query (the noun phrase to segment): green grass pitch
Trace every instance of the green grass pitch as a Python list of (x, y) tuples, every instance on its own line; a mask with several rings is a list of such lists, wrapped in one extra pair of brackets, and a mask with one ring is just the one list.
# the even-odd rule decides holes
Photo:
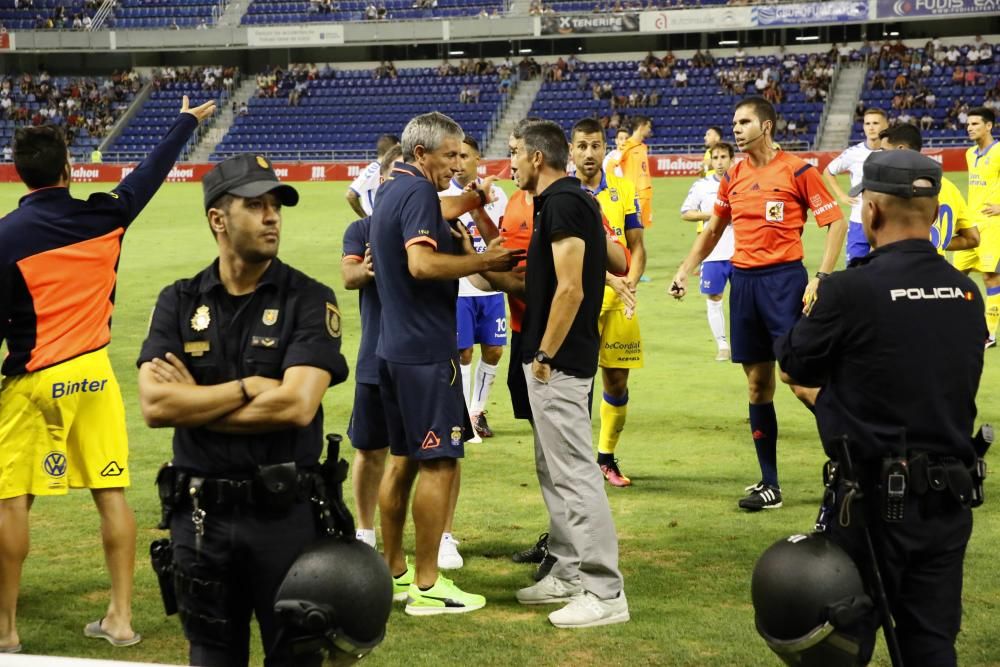
[[(620, 557), (633, 619), (629, 624), (579, 631), (556, 630), (546, 622), (547, 609), (518, 606), (514, 590), (530, 583), (528, 567), (511, 563), (510, 554), (532, 542), (547, 524), (535, 477), (528, 424), (512, 420), (502, 371), (489, 402), (490, 422), (498, 435), (481, 445), (468, 445), (455, 530), (467, 565), (454, 578), (464, 589), (485, 594), (489, 604), (483, 611), (459, 617), (409, 618), (396, 605), (385, 641), (366, 662), (371, 665), (641, 665), (778, 665), (755, 632), (749, 594), (750, 572), (757, 556), (776, 539), (812, 528), (820, 496), (820, 468), (824, 459), (812, 417), (783, 386), (775, 398), (780, 426), (779, 456), (785, 508), (752, 516), (736, 509), (743, 487), (758, 480), (758, 468), (748, 431), (745, 381), (739, 366), (716, 362), (702, 297), (693, 292), (681, 303), (665, 294), (672, 274), (694, 238), (694, 226), (680, 221), (677, 209), (693, 179), (676, 177), (655, 182), (655, 224), (646, 234), (651, 282), (639, 286), (639, 306), (646, 349), (646, 368), (632, 373), (630, 413), (617, 454), (635, 485), (628, 489), (608, 489), (620, 540)], [(111, 354), (126, 400), (131, 448), (132, 487), (128, 495), (139, 523), (134, 626), (146, 638), (137, 648), (119, 649), (82, 637), (83, 624), (103, 615), (107, 582), (94, 510), (88, 493), (38, 500), (32, 513), (32, 551), (25, 567), (19, 611), (19, 633), (27, 653), (178, 663), (186, 662), (186, 645), (176, 618), (165, 618), (148, 558), (148, 542), (164, 535), (154, 528), (160, 514), (152, 482), (158, 466), (170, 458), (170, 431), (146, 429), (139, 414), (134, 364), (157, 293), (164, 285), (197, 272), (215, 256), (215, 245), (205, 223), (198, 184), (166, 184), (127, 234), (120, 269)], [(356, 295), (343, 289), (339, 277), (342, 232), (353, 217), (342, 197), (347, 183), (302, 183), (300, 206), (285, 211), (281, 259), (336, 288), (343, 315), (344, 353), (353, 367), (359, 335)], [(1000, 665), (996, 627), (1000, 606), (1000, 589), (994, 559), (1000, 545), (1000, 482), (987, 480), (987, 504), (975, 512), (976, 525), (966, 561), (963, 629), (957, 645), (962, 665)], [(1000, 423), (1000, 351), (989, 350), (979, 398), (980, 420)], [(327, 392), (324, 403), (327, 431), (345, 432), (351, 406), (352, 380)], [(825, 235), (810, 222), (804, 236), (810, 273), (816, 269)], [(0, 210), (11, 210), (24, 191), (19, 185), (0, 185)], [(81, 183), (72, 190), (79, 197), (101, 188)], [(888, 665), (885, 650), (879, 647), (875, 664)], [(254, 664), (262, 664), (261, 650), (255, 645)], [(965, 174), (953, 174), (955, 183), (965, 183)]]

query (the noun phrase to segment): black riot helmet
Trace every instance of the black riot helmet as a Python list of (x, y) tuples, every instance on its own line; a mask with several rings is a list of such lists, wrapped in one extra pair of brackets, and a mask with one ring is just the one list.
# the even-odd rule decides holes
[(324, 655), (328, 664), (350, 664), (365, 656), (382, 641), (392, 604), (393, 592), (391, 575), (382, 557), (365, 543), (349, 538), (335, 537), (321, 539), (306, 548), (291, 566), (277, 592), (275, 606), (281, 634), (279, 642), (282, 653), (295, 657), (297, 664), (312, 664), (307, 656)]
[(878, 619), (872, 601), (865, 592), (862, 578), (855, 563), (845, 551), (821, 532), (808, 535), (795, 535), (776, 542), (762, 554), (753, 571), (751, 590), (757, 630), (769, 647), (787, 664), (808, 667), (850, 667), (867, 664), (873, 650)]

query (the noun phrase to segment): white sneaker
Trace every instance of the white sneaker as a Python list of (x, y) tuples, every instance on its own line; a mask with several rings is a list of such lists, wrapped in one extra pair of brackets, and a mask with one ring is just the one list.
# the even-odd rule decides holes
[(583, 590), (580, 579), (568, 580), (557, 578), (552, 575), (547, 575), (534, 585), (518, 590), (516, 594), (517, 600), (522, 604), (531, 605), (548, 604), (571, 601), (574, 597), (582, 594)]
[(376, 533), (374, 529), (356, 529), (356, 539), (365, 543), (374, 549), (376, 549)]
[(438, 564), (438, 568), (444, 570), (451, 570), (463, 568), (464, 560), (457, 548), (459, 541), (455, 540), (450, 534), (444, 534), (439, 545)]
[(616, 598), (605, 600), (599, 598), (591, 592), (587, 591), (580, 595), (575, 597), (563, 608), (549, 614), (548, 618), (553, 625), (560, 628), (584, 628), (628, 622), (630, 618), (627, 601), (623, 590)]
[(715, 358), (716, 361), (729, 361), (731, 358), (731, 348), (727, 347), (719, 347), (718, 350), (717, 355)]

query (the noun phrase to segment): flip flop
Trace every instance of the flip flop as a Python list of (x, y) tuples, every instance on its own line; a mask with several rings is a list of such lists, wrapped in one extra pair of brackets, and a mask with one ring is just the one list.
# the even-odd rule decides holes
[(86, 625), (84, 629), (84, 636), (91, 638), (105, 639), (115, 647), (125, 647), (132, 646), (139, 643), (143, 637), (138, 633), (134, 633), (131, 638), (120, 640), (115, 638), (102, 628), (101, 624), (104, 619), (102, 618)]
[(13, 654), (20, 653), (24, 647), (20, 643), (15, 645), (4, 647), (0, 647), (0, 654)]

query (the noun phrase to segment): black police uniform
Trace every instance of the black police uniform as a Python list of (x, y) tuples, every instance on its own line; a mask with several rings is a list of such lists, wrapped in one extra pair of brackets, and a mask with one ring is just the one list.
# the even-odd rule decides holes
[[(843, 494), (839, 494), (826, 530), (860, 565), (867, 561), (861, 519), (869, 524), (904, 660), (909, 665), (955, 665), (954, 641), (960, 626), (963, 558), (973, 525), (968, 494), (971, 484), (968, 468), (976, 462), (970, 439), (976, 414), (975, 400), (983, 365), (983, 343), (986, 337), (982, 298), (974, 282), (950, 266), (928, 241), (917, 239), (889, 243), (821, 282), (814, 308), (787, 334), (774, 343), (781, 368), (801, 385), (821, 387), (814, 411), (827, 454), (835, 461), (841, 456), (833, 442), (846, 435), (863, 494), (863, 517), (842, 514)], [(908, 487), (901, 502), (902, 520), (885, 520), (883, 463), (894, 457), (907, 459)], [(851, 512), (862, 512), (855, 503)]]
[[(308, 497), (322, 447), (322, 409), (306, 427), (243, 435), (217, 433), (204, 428), (176, 428), (173, 440), (173, 471), (181, 475), (178, 485), (183, 491), (198, 488), (195, 500), (181, 496), (169, 522), (174, 549), (176, 594), (185, 634), (191, 644), (191, 664), (211, 666), (248, 665), (250, 614), (258, 618), (268, 665), (289, 664), (276, 657), (276, 627), (273, 609), (276, 590), (296, 556), (317, 536), (317, 523)], [(199, 385), (219, 384), (255, 375), (279, 379), (290, 366), (311, 366), (330, 372), (332, 385), (346, 380), (348, 372), (341, 348), (340, 317), (333, 290), (273, 258), (252, 294), (232, 297), (219, 280), (218, 261), (189, 280), (179, 281), (161, 291), (139, 359), (138, 365), (171, 352), (181, 358)], [(194, 515), (204, 511), (201, 537)]]

